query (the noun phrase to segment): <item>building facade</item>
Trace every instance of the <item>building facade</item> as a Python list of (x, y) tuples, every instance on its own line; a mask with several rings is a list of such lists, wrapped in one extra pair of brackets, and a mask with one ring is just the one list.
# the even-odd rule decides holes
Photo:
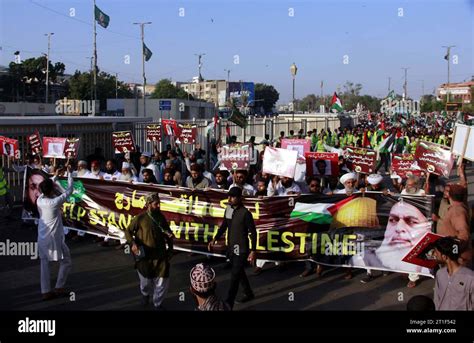
[(474, 87), (474, 81), (470, 81), (468, 82), (456, 83), (442, 84), (437, 90), (436, 94), (438, 100), (446, 101), (447, 97), (447, 93), (449, 92), (449, 103), (470, 104), (472, 103), (472, 95)]

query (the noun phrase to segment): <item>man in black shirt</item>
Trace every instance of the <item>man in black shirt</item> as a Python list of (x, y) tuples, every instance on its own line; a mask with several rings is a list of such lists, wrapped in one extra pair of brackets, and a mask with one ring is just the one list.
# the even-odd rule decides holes
[[(216, 242), (228, 229), (228, 245), (227, 256), (232, 264), (230, 287), (226, 301), (232, 309), (234, 304), (240, 282), (243, 288), (244, 296), (237, 302), (247, 302), (255, 297), (252, 291), (244, 269), (246, 261), (250, 261), (254, 265), (256, 256), (255, 250), (257, 234), (254, 221), (251, 213), (242, 205), (242, 189), (238, 187), (233, 187), (228, 191), (229, 203), (224, 214), (224, 220), (213, 240), (209, 244), (209, 251)], [(249, 247), (249, 235), (250, 233), (251, 245)]]

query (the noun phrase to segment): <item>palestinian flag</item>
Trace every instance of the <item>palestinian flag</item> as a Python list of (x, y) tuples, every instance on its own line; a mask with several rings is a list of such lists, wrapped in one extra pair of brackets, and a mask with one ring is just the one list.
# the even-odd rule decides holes
[(110, 20), (110, 17), (103, 12), (96, 6), (95, 7), (95, 19), (99, 25), (103, 27), (103, 28), (107, 28), (109, 24)]
[(339, 98), (336, 93), (335, 91), (334, 94), (332, 98), (331, 103), (330, 110), (334, 112), (342, 112), (343, 110), (342, 104)]
[[(313, 223), (318, 224), (329, 224), (331, 223), (336, 212), (344, 205), (354, 199), (353, 195), (348, 197), (345, 195), (341, 195), (342, 200), (334, 203), (312, 202), (306, 202), (304, 197), (301, 198), (302, 202), (296, 202), (295, 206), (293, 210), (290, 215), (290, 218), (296, 218), (304, 221)], [(328, 199), (334, 201), (335, 196)], [(322, 201), (324, 199), (318, 198), (318, 201)], [(310, 197), (306, 200), (311, 201)]]

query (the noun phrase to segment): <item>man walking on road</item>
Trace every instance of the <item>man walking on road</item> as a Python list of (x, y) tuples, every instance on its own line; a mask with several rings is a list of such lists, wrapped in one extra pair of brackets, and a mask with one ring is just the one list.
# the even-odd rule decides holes
[[(257, 234), (254, 221), (251, 213), (242, 205), (242, 189), (238, 187), (232, 187), (228, 193), (229, 204), (225, 210), (224, 219), (215, 237), (208, 245), (209, 251), (216, 242), (228, 229), (228, 245), (227, 256), (232, 266), (230, 286), (226, 301), (232, 309), (233, 307), (240, 283), (243, 287), (244, 297), (238, 300), (239, 304), (253, 299), (254, 295), (245, 272), (245, 263), (248, 261), (254, 264), (256, 256), (255, 250)], [(251, 241), (251, 248), (249, 245), (249, 233)]]
[(128, 243), (131, 244), (131, 248), (136, 260), (135, 267), (137, 269), (140, 281), (140, 288), (142, 295), (142, 302), (144, 306), (148, 305), (151, 293), (153, 296), (153, 304), (156, 310), (163, 310), (162, 304), (169, 285), (170, 260), (173, 253), (173, 234), (164, 216), (160, 210), (160, 199), (158, 193), (151, 193), (146, 200), (146, 211), (136, 216), (125, 231), (125, 236)]

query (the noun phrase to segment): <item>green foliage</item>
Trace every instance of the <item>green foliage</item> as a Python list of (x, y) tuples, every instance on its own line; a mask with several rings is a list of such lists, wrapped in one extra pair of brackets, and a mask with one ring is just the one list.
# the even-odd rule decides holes
[[(82, 100), (91, 100), (93, 97), (92, 91), (93, 83), (91, 72), (81, 72), (76, 70), (73, 76), (68, 80), (68, 87), (69, 91), (67, 97), (71, 99)], [(106, 108), (106, 100), (109, 98), (115, 98), (116, 94), (116, 77), (105, 72), (99, 72), (97, 76), (97, 98), (100, 102), (100, 109), (102, 110)], [(119, 98), (133, 98), (133, 92), (122, 81), (117, 82), (118, 90), (117, 94)]]
[(279, 92), (271, 85), (263, 84), (258, 82), (255, 86), (255, 100), (264, 100), (262, 101), (256, 102), (255, 107), (263, 107), (264, 112), (267, 113), (271, 112), (273, 108), (277, 102), (279, 98)]
[(187, 99), (194, 100), (193, 96), (187, 93), (184, 89), (176, 87), (172, 84), (170, 80), (166, 79), (162, 79), (157, 83), (153, 92), (151, 95), (151, 98), (160, 99)]

